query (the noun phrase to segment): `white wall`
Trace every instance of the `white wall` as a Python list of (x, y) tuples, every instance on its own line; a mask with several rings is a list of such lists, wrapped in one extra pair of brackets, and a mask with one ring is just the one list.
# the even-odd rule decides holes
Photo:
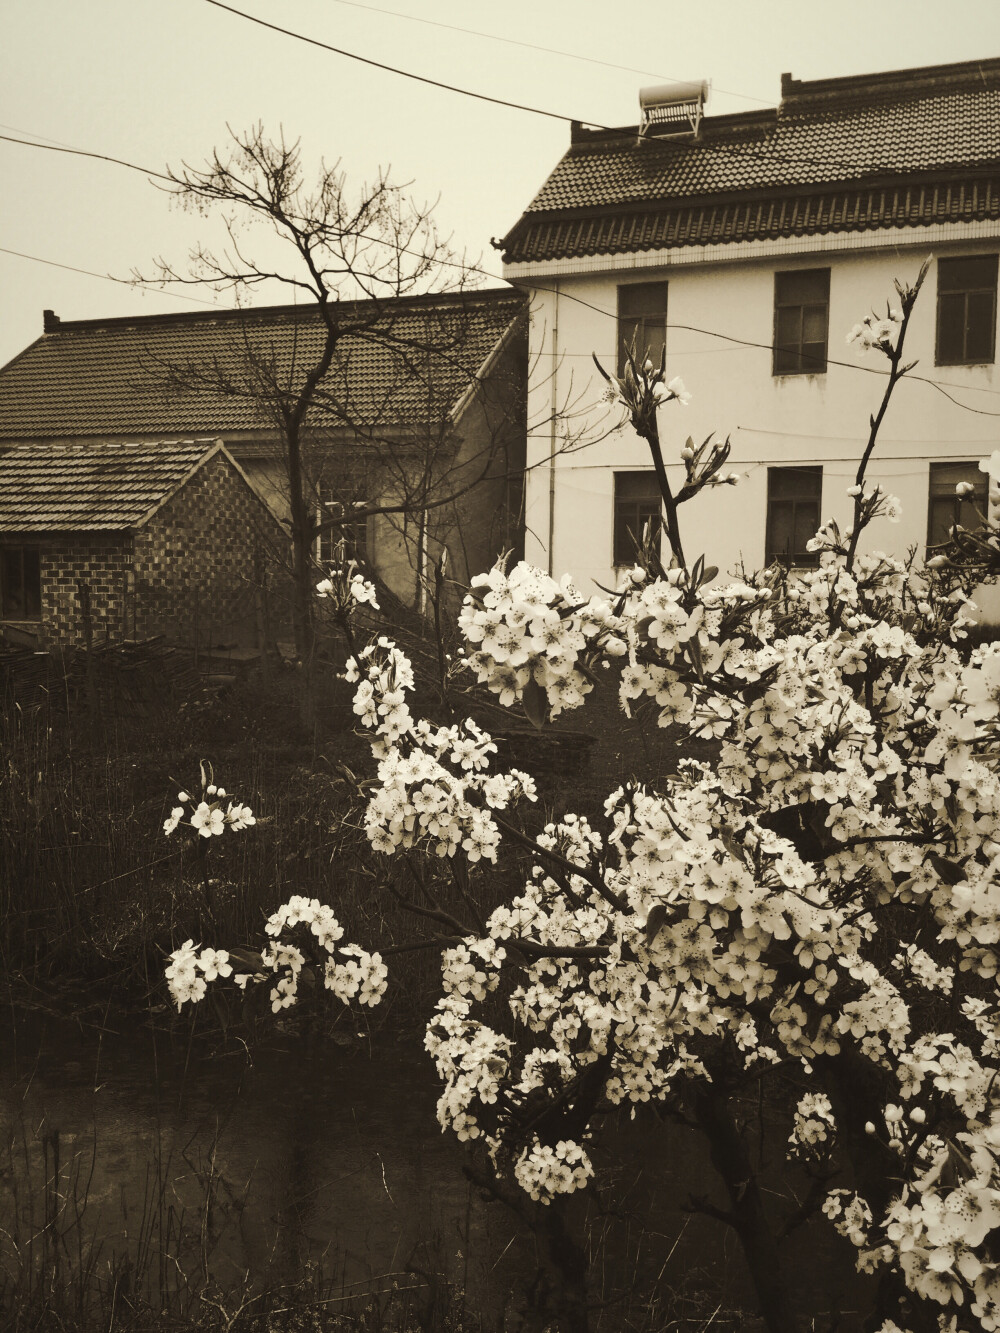
[[(680, 511), (687, 559), (703, 553), (724, 572), (763, 564), (768, 467), (792, 463), (823, 464), (823, 516), (848, 525), (853, 504), (846, 494), (868, 435), (868, 415), (879, 408), (888, 362), (878, 353), (861, 356), (845, 342), (847, 330), (872, 310), (884, 315), (886, 302), (898, 305), (892, 278), (912, 282), (927, 251), (916, 245), (887, 252), (845, 252), (777, 255), (752, 261), (648, 267), (635, 271), (532, 279), (531, 381), (529, 408), (526, 558), (558, 575), (570, 571), (583, 590), (612, 583), (613, 471), (651, 466), (647, 447), (629, 430), (600, 439), (621, 415), (600, 399), (605, 386), (590, 360), (595, 351), (607, 369), (615, 367), (617, 286), (624, 281), (668, 281), (667, 376), (680, 375), (693, 398), (689, 407), (673, 403), (661, 409), (660, 428), (668, 467), (689, 435), (699, 442), (712, 433), (733, 441), (729, 468), (741, 474), (740, 486), (703, 493)], [(981, 458), (1000, 446), (1000, 415), (980, 415), (958, 406), (932, 385), (913, 380), (898, 385), (868, 473), (903, 501), (904, 517), (900, 525), (878, 520), (868, 531), (867, 547), (902, 555), (926, 542), (929, 462)], [(828, 358), (835, 361), (822, 376), (772, 376), (774, 272), (819, 266), (831, 268)], [(915, 309), (906, 344), (907, 360), (920, 360), (914, 374), (941, 381), (949, 395), (984, 412), (1000, 414), (1000, 382), (995, 366), (935, 366), (936, 264), (932, 265)], [(997, 251), (997, 237), (937, 247), (935, 258)], [(586, 446), (558, 453), (551, 469), (553, 447), (565, 449), (567, 434)], [(554, 429), (549, 419), (554, 408), (571, 415)], [(760, 347), (729, 342), (719, 333)], [(554, 536), (549, 559), (550, 520)]]

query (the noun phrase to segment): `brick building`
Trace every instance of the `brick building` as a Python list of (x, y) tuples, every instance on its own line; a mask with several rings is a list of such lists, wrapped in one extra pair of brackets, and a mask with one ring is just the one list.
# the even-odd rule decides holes
[[(336, 355), (322, 379), (303, 426), (303, 490), (316, 524), (314, 547), (317, 569), (326, 564), (341, 537), (406, 607), (421, 607), (428, 568), (447, 546), (451, 576), (460, 582), (491, 565), (499, 552), (521, 546), (527, 364), (526, 299), (508, 287), (443, 295), (338, 303)], [(92, 447), (138, 439), (176, 441), (207, 435), (220, 440), (282, 521), (289, 518), (288, 468), (280, 421), (303, 379), (323, 359), (326, 331), (315, 305), (70, 321), (45, 311), (43, 335), (0, 370), (0, 447), (60, 443)]]
[(287, 561), (287, 535), (221, 442), (203, 439), (164, 444), (49, 444), (15, 448), (0, 456), (0, 631), (8, 641), (51, 648), (163, 635), (171, 642), (202, 649), (229, 646), (257, 647), (275, 635), (288, 613), (283, 570)]

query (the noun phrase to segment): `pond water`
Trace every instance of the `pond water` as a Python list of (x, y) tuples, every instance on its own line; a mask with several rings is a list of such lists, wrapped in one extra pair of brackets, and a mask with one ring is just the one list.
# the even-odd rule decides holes
[[(210, 1276), (217, 1284), (286, 1279), (307, 1264), (319, 1264), (341, 1293), (447, 1281), (465, 1290), (468, 1307), (489, 1317), (485, 1326), (501, 1329), (536, 1271), (532, 1245), (503, 1206), (486, 1202), (463, 1175), (461, 1146), (436, 1123), (437, 1080), (416, 1038), (353, 1038), (342, 1046), (326, 1037), (290, 1036), (249, 1052), (239, 1046), (214, 1053), (205, 1043), (135, 1025), (102, 1031), (34, 1022), (8, 1031), (0, 1048), (0, 1229), (0, 1261), (16, 1263), (12, 1246), (44, 1236), (63, 1265), (86, 1253), (105, 1263), (117, 1251), (153, 1258), (147, 1271), (163, 1282), (165, 1268)], [(720, 1236), (718, 1224), (682, 1211), (690, 1194), (717, 1193), (705, 1152), (691, 1131), (623, 1117), (612, 1129), (613, 1148), (596, 1155), (601, 1199), (590, 1201), (590, 1235), (606, 1237), (595, 1278), (608, 1296), (624, 1292), (662, 1271), (661, 1289), (702, 1290), (724, 1307), (754, 1307), (740, 1255), (732, 1237)], [(805, 1274), (810, 1314), (851, 1296), (844, 1262), (830, 1263), (828, 1232), (809, 1227), (798, 1238), (797, 1272)], [(617, 1327), (611, 1311), (601, 1328)]]

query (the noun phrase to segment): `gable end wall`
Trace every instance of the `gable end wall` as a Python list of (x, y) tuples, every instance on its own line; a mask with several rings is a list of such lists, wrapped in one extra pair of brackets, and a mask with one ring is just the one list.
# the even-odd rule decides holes
[(163, 634), (168, 640), (204, 649), (220, 645), (257, 646), (262, 630), (272, 637), (289, 618), (289, 596), (282, 570), (287, 558), (287, 540), (277, 521), (221, 453), (202, 466), (135, 535), (133, 624), (131, 633), (140, 638)]

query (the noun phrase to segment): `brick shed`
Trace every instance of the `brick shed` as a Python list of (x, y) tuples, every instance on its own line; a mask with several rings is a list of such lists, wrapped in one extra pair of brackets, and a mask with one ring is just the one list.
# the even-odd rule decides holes
[(287, 534), (220, 441), (203, 439), (168, 443), (44, 444), (15, 448), (0, 456), (0, 629), (7, 640), (45, 648), (79, 646), (91, 635), (95, 644), (163, 635), (171, 642), (201, 649), (222, 646), (258, 647), (274, 638), (287, 614)]

